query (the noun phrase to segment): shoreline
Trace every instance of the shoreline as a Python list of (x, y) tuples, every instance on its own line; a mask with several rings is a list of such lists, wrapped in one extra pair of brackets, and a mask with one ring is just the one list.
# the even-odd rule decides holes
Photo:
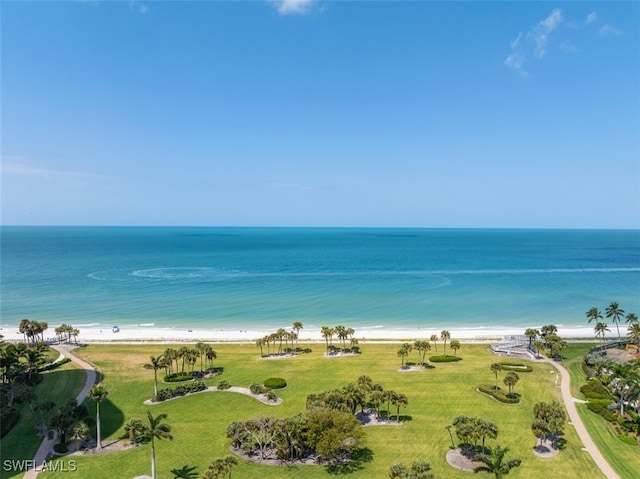
[[(142, 343), (203, 342), (221, 343), (228, 342), (253, 342), (275, 332), (277, 329), (250, 329), (244, 330), (188, 328), (168, 328), (129, 326), (120, 326), (118, 332), (113, 332), (111, 328), (91, 327), (79, 327), (78, 343), (111, 343), (138, 342)], [(440, 336), (442, 329), (428, 328), (369, 328), (355, 329), (354, 337), (361, 343), (377, 341), (411, 341), (419, 339), (429, 340), (432, 335)], [(450, 338), (468, 342), (493, 342), (509, 340), (513, 336), (522, 336), (528, 327), (540, 330), (540, 326), (530, 326), (526, 327), (461, 328), (449, 327)], [(565, 339), (590, 339), (597, 342), (592, 326), (557, 326), (559, 335)], [(298, 342), (324, 342), (320, 328), (301, 329)], [(23, 341), (23, 336), (16, 327), (3, 327), (0, 334), (4, 335), (3, 341), (16, 342)], [(50, 325), (45, 332), (45, 341), (57, 341), (54, 331), (58, 325)], [(616, 339), (613, 331), (608, 340)], [(626, 328), (621, 328), (621, 334), (626, 334)]]

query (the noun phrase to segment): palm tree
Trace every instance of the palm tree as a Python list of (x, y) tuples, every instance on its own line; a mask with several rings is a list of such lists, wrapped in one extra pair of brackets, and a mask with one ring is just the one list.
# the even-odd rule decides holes
[(149, 425), (145, 425), (144, 436), (151, 440), (151, 464), (152, 478), (156, 479), (156, 469), (155, 446), (155, 439), (161, 440), (166, 439), (173, 440), (173, 436), (170, 434), (171, 428), (168, 424), (161, 422), (167, 417), (167, 413), (160, 414), (154, 418), (150, 412), (147, 412), (148, 421)]
[(153, 369), (154, 373), (154, 400), (158, 395), (158, 382), (157, 373), (158, 369), (164, 368), (165, 364), (165, 359), (161, 356), (156, 357), (154, 356), (150, 356), (150, 362), (143, 365), (144, 369)]
[(24, 351), (22, 355), (27, 361), (28, 365), (28, 378), (30, 379), (34, 370), (36, 370), (38, 364), (41, 360), (43, 355), (39, 350), (34, 347), (31, 347)]
[(450, 340), (450, 332), (447, 330), (443, 330), (441, 333), (441, 338), (444, 342), (443, 349), (443, 356), (446, 356), (446, 343), (449, 338)]
[(489, 455), (485, 454), (478, 455), (473, 459), (476, 461), (481, 462), (485, 465), (474, 468), (474, 473), (483, 472), (488, 472), (494, 474), (495, 479), (501, 479), (508, 474), (510, 470), (521, 465), (521, 459), (514, 459), (506, 461), (505, 457), (510, 448), (506, 447), (502, 448), (499, 445), (494, 448), (489, 448)]
[(624, 315), (624, 310), (620, 309), (620, 308), (617, 302), (611, 302), (609, 306), (605, 309), (606, 317), (612, 320), (616, 325), (617, 330), (619, 339), (620, 339), (620, 333), (618, 324), (620, 320)]
[(205, 356), (207, 360), (208, 368), (211, 369), (213, 368), (213, 360), (218, 358), (217, 357), (217, 352), (208, 344), (206, 344), (205, 352)]
[(89, 429), (87, 425), (83, 421), (79, 421), (73, 425), (71, 432), (71, 437), (69, 438), (73, 441), (76, 441), (76, 450), (80, 450), (80, 442), (87, 438), (89, 434)]
[(495, 390), (498, 390), (498, 373), (502, 368), (500, 364), (498, 363), (493, 363), (492, 365), (491, 363), (490, 369), (495, 375)]
[(334, 334), (334, 329), (329, 327), (330, 326), (322, 326), (321, 329), (321, 333), (326, 343), (326, 348), (327, 352), (329, 351), (329, 347), (333, 336)]
[(301, 330), (303, 329), (303, 323), (299, 321), (294, 321), (292, 328), (296, 333), (296, 341), (295, 348), (297, 352), (298, 344), (298, 339), (300, 331)]
[(196, 350), (200, 359), (200, 371), (202, 372), (204, 371), (203, 362), (203, 358), (206, 352), (207, 348), (208, 345), (203, 342), (198, 342), (195, 346), (195, 350)]
[(539, 332), (537, 329), (531, 328), (527, 328), (524, 333), (525, 335), (529, 340), (529, 350), (533, 350), (532, 345), (534, 339), (538, 336)]
[(454, 356), (458, 355), (457, 354), (457, 350), (460, 349), (461, 345), (460, 341), (456, 339), (450, 341), (450, 347), (454, 352)]
[(628, 330), (627, 336), (631, 341), (635, 343), (640, 347), (640, 323), (636, 322), (634, 322), (629, 325)]
[(418, 352), (419, 360), (419, 364), (425, 364), (425, 356), (427, 351), (431, 349), (430, 343), (428, 341), (424, 340), (416, 340), (413, 345), (414, 349)]
[(434, 335), (431, 335), (430, 340), (434, 343), (435, 349), (436, 355), (438, 351), (437, 348), (437, 342), (439, 338), (438, 337), (436, 334), (432, 334)]
[(190, 350), (191, 349), (186, 346), (182, 346), (177, 352), (178, 356), (181, 360), (181, 373), (184, 373), (185, 360), (187, 359)]
[(404, 343), (397, 352), (397, 356), (402, 358), (401, 359), (401, 366), (404, 367), (404, 363), (409, 354), (410, 349), (408, 348), (412, 347), (407, 343)]
[(534, 347), (537, 352), (537, 356), (539, 360), (540, 357), (540, 351), (544, 349), (545, 347), (544, 343), (545, 342), (538, 340), (534, 342)]
[(104, 385), (100, 383), (93, 386), (89, 392), (89, 398), (96, 402), (96, 415), (97, 449), (98, 451), (102, 450), (101, 437), (100, 410), (100, 403), (108, 397), (109, 392), (104, 386)]
[(177, 373), (178, 365), (178, 351), (172, 348), (167, 348), (164, 352), (163, 356), (166, 360), (168, 367), (168, 373), (170, 376), (173, 372), (173, 362), (175, 359), (176, 363), (176, 371)]
[(603, 342), (605, 337), (605, 332), (609, 332), (610, 330), (607, 323), (603, 322), (599, 322), (595, 325), (594, 330), (596, 338), (601, 337)]
[(403, 406), (407, 406), (408, 404), (408, 399), (406, 395), (402, 393), (395, 393), (391, 399), (391, 403), (397, 407), (397, 412), (396, 419), (399, 423), (399, 415), (400, 407)]
[(256, 346), (260, 348), (261, 356), (261, 357), (265, 356), (263, 354), (263, 348), (264, 342), (265, 344), (264, 338), (260, 338), (255, 341)]
[(505, 375), (504, 381), (503, 379), (504, 384), (508, 386), (509, 390), (509, 394), (512, 394), (514, 388), (516, 384), (519, 380), (519, 376), (515, 372), (511, 371)]
[(632, 313), (628, 313), (625, 318), (625, 322), (633, 324), (634, 323), (638, 323), (638, 318), (636, 314)]
[(279, 328), (276, 332), (276, 337), (279, 341), (278, 351), (278, 355), (282, 353), (282, 342), (286, 333), (285, 329), (283, 328)]
[(334, 329), (336, 335), (342, 346), (342, 349), (344, 349), (344, 341), (346, 338), (346, 327), (342, 325), (337, 325)]
[(598, 320), (603, 319), (603, 317), (601, 313), (597, 307), (592, 307), (585, 313), (588, 319), (588, 323), (590, 323), (593, 321), (598, 322)]
[(146, 427), (142, 421), (136, 418), (132, 418), (126, 423), (124, 427), (125, 437), (129, 438), (131, 445), (137, 445), (138, 439), (146, 432)]

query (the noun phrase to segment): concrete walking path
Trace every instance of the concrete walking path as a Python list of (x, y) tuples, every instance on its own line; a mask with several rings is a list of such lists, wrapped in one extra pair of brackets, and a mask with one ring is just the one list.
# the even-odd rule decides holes
[(584, 450), (588, 452), (602, 472), (608, 479), (620, 479), (619, 475), (617, 474), (605, 459), (596, 446), (584, 425), (578, 413), (575, 402), (586, 402), (572, 397), (570, 386), (570, 376), (567, 370), (563, 366), (548, 358), (541, 360), (550, 364), (559, 371), (561, 378), (560, 388), (564, 403), (570, 420), (584, 446)]
[[(93, 366), (74, 355), (70, 351), (72, 347), (60, 345), (51, 346), (51, 348), (56, 350), (60, 353), (85, 370), (86, 376), (86, 381), (84, 387), (76, 397), (78, 404), (81, 404), (83, 400), (87, 397), (90, 390), (95, 383), (97, 376)], [(32, 462), (37, 466), (34, 468), (29, 468), (22, 479), (35, 479), (40, 471), (42, 465), (50, 453), (57, 442), (57, 438), (51, 439), (45, 437), (34, 457)]]

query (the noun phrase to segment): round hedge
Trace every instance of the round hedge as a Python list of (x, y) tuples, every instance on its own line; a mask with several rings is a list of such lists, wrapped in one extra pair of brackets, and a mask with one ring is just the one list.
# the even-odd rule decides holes
[(59, 454), (64, 454), (68, 452), (68, 448), (66, 444), (62, 443), (58, 443), (54, 445), (54, 451)]
[(264, 381), (264, 385), (266, 388), (273, 389), (281, 389), (287, 386), (287, 383), (285, 379), (278, 377), (271, 377), (273, 378), (269, 378)]

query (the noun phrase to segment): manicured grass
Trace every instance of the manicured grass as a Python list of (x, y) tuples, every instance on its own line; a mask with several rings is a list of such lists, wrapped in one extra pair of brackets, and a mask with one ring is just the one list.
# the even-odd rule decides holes
[[(106, 386), (111, 392), (101, 408), (104, 445), (122, 435), (124, 422), (133, 417), (144, 419), (148, 409), (154, 414), (167, 413), (175, 440), (157, 443), (158, 478), (171, 478), (170, 469), (196, 465), (200, 475), (212, 460), (227, 455), (229, 442), (225, 433), (230, 422), (260, 415), (291, 416), (304, 410), (306, 397), (310, 393), (339, 388), (365, 374), (384, 387), (407, 394), (410, 405), (400, 411), (407, 419), (401, 427), (370, 427), (366, 429), (369, 456), (354, 466), (349, 478), (387, 478), (391, 464), (398, 462), (409, 464), (415, 460), (428, 460), (439, 478), (464, 479), (474, 475), (451, 468), (444, 459), (451, 444), (445, 427), (458, 415), (479, 416), (495, 422), (500, 430), (498, 441), (488, 441), (489, 446), (497, 444), (511, 447), (510, 457), (522, 458), (522, 466), (512, 471), (509, 477), (531, 479), (540, 477), (571, 478), (580, 470), (581, 479), (603, 478), (589, 456), (583, 451), (573, 428), (566, 427), (567, 449), (551, 459), (540, 459), (532, 453), (536, 440), (531, 431), (533, 405), (540, 401), (562, 400), (546, 365), (533, 364), (533, 372), (522, 376), (516, 387), (522, 401), (519, 405), (504, 405), (475, 391), (478, 383), (493, 382), (494, 376), (489, 367), (497, 359), (482, 345), (464, 345), (459, 354), (464, 360), (458, 363), (436, 364), (434, 368), (419, 372), (397, 372), (397, 344), (363, 344), (361, 356), (324, 358), (324, 344), (311, 344), (313, 352), (288, 359), (264, 360), (259, 358), (259, 351), (252, 345), (221, 344), (214, 346), (219, 358), (216, 365), (224, 368), (224, 375), (206, 382), (213, 386), (221, 379), (227, 379), (232, 385), (245, 387), (270, 377), (283, 377), (287, 382), (287, 388), (277, 393), (285, 402), (277, 407), (264, 405), (248, 397), (231, 393), (202, 393), (150, 407), (142, 405), (153, 393), (153, 372), (142, 368), (150, 355), (160, 355), (167, 346), (161, 345), (93, 345), (76, 352), (101, 368)], [(142, 445), (132, 450), (92, 456), (76, 456), (79, 477), (112, 479), (115, 470), (122, 479), (150, 473), (150, 446)], [(234, 477), (270, 479), (327, 478), (334, 475), (321, 466), (271, 467), (241, 462), (234, 471)], [(65, 478), (67, 473), (44, 473), (43, 478)], [(92, 414), (95, 408), (92, 401), (87, 401)], [(635, 467), (640, 469), (640, 462), (636, 457)]]
[[(51, 371), (44, 372), (42, 382), (36, 386), (35, 393), (38, 400), (52, 400), (58, 407), (66, 401), (71, 398), (75, 398), (84, 385), (86, 377), (85, 372), (72, 363), (67, 363), (56, 369)], [(23, 459), (32, 459), (43, 439), (36, 435), (36, 419), (27, 404), (22, 404), (21, 409), (21, 419), (7, 435), (2, 439), (1, 456), (0, 464), (4, 464), (4, 460)], [(23, 475), (17, 472), (6, 471), (2, 466), (0, 473), (0, 477), (4, 479)]]
[(591, 349), (597, 345), (596, 343), (570, 343), (566, 349), (562, 353), (564, 358), (562, 365), (569, 371), (571, 378), (571, 388), (572, 396), (578, 398), (584, 398), (583, 394), (580, 391), (580, 387), (586, 382), (586, 376), (581, 367), (583, 357)]
[(630, 478), (628, 479), (637, 478), (640, 470), (640, 447), (626, 444), (619, 439), (610, 424), (599, 415), (588, 410), (585, 405), (578, 405), (577, 409), (591, 436), (599, 449), (605, 458), (622, 479)]

